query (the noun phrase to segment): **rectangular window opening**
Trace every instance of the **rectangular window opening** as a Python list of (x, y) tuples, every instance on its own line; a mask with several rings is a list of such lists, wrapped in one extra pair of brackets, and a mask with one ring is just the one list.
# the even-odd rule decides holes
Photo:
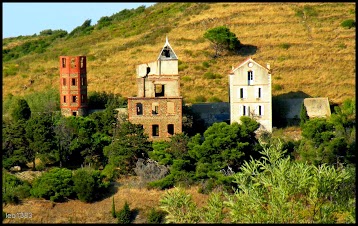
[(73, 103), (77, 103), (77, 96), (72, 96), (72, 101)]
[(261, 88), (258, 88), (258, 98), (261, 98)]
[(152, 125), (152, 136), (159, 136), (159, 125)]
[(253, 71), (248, 71), (248, 85), (252, 85), (253, 83)]
[(240, 98), (244, 98), (244, 89), (242, 88), (240, 88)]
[(75, 58), (71, 58), (71, 68), (75, 68), (76, 67)]
[(84, 86), (85, 84), (85, 78), (83, 77), (81, 77), (81, 85)]
[(174, 124), (168, 124), (167, 127), (168, 134), (173, 135), (174, 135)]
[(76, 86), (76, 79), (74, 78), (72, 78), (72, 86)]
[(63, 78), (63, 86), (66, 86), (66, 78)]
[(143, 115), (143, 107), (142, 103), (137, 103), (136, 106), (136, 111), (137, 115)]
[(159, 112), (159, 105), (156, 101), (155, 103), (152, 103), (152, 113), (153, 115), (157, 115)]
[(66, 96), (63, 96), (63, 102), (66, 103)]
[(74, 111), (73, 113), (72, 111), (72, 115), (75, 116), (77, 115), (77, 112)]
[(66, 58), (62, 58), (62, 67), (65, 68), (66, 66)]
[(160, 84), (155, 84), (155, 97), (160, 97), (164, 96), (164, 85)]
[(81, 69), (84, 68), (84, 59), (82, 56), (80, 59), (80, 67)]

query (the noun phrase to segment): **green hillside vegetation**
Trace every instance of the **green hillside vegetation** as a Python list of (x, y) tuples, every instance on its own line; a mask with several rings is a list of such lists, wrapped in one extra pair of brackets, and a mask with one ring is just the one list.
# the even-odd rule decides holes
[[(3, 100), (10, 94), (17, 96), (23, 96), (58, 86), (59, 66), (59, 56), (68, 55), (87, 55), (88, 92), (104, 91), (121, 95), (125, 97), (136, 95), (136, 65), (154, 61), (163, 45), (167, 36), (180, 61), (179, 66), (181, 81), (181, 93), (186, 103), (201, 101), (228, 101), (228, 81), (227, 77), (229, 70), (250, 56), (262, 65), (270, 64), (272, 69), (273, 97), (285, 94), (293, 96), (303, 93), (313, 97), (328, 97), (332, 103), (342, 103), (344, 99), (355, 97), (355, 3), (158, 3), (148, 8), (143, 6), (135, 9), (121, 11), (110, 16), (104, 16), (97, 21), (87, 20), (70, 32), (47, 29), (31, 36), (22, 36), (3, 39)], [(237, 53), (227, 52), (214, 59), (215, 51), (208, 40), (203, 36), (207, 30), (220, 26), (227, 26), (243, 46)]]

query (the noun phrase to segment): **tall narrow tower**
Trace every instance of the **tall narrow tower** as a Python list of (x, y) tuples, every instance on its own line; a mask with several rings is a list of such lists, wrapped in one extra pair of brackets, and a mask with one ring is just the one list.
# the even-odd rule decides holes
[(156, 141), (161, 140), (169, 140), (172, 135), (182, 133), (182, 97), (180, 94), (180, 84), (178, 70), (178, 59), (167, 38), (166, 41), (156, 61), (148, 63), (137, 65), (136, 69), (137, 75), (138, 92), (136, 97), (128, 97), (128, 118), (131, 123), (136, 124), (141, 124), (148, 135), (150, 140)]
[(61, 114), (65, 116), (85, 116), (87, 113), (87, 87), (86, 64), (86, 56), (60, 56), (60, 102)]

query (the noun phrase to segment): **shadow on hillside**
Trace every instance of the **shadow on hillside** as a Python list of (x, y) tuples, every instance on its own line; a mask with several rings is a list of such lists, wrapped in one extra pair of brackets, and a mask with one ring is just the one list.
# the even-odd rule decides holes
[[(272, 96), (272, 124), (274, 127), (281, 128), (289, 126), (298, 126), (300, 122), (300, 118), (299, 117), (301, 109), (301, 105), (304, 98), (310, 98), (311, 96), (301, 91), (295, 92), (290, 92), (282, 94), (276, 96)], [(298, 117), (289, 118), (289, 115), (298, 115)]]
[(258, 47), (253, 45), (247, 44), (249, 45), (241, 44), (240, 48), (238, 49), (237, 54), (241, 56), (248, 56), (252, 55), (256, 53), (258, 48), (256, 48)]
[(97, 203), (97, 201), (101, 201), (114, 195), (118, 192), (118, 188), (119, 184), (118, 182), (111, 182), (108, 189), (108, 192), (102, 194), (96, 201)]

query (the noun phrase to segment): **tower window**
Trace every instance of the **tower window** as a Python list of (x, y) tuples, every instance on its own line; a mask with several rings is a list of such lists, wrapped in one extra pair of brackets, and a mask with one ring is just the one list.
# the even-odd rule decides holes
[(66, 96), (63, 96), (63, 102), (66, 103)]
[(152, 125), (152, 136), (159, 136), (159, 125), (155, 124), (156, 125)]
[(75, 58), (71, 58), (71, 68), (75, 68), (76, 67)]
[(253, 83), (253, 71), (248, 71), (248, 85), (252, 85)]
[(152, 113), (153, 115), (157, 115), (159, 112), (159, 105), (156, 101), (155, 103), (152, 103)]
[(259, 86), (258, 91), (258, 95), (257, 93), (259, 99), (260, 97), (261, 99), (261, 88)]
[(137, 115), (143, 115), (143, 107), (141, 103), (137, 103), (136, 106), (136, 111)]
[(164, 85), (160, 84), (155, 84), (155, 97), (159, 97), (164, 96)]
[(66, 86), (66, 78), (64, 78), (62, 80), (63, 82), (63, 86)]
[(65, 68), (66, 66), (66, 58), (62, 58), (62, 67)]
[(74, 78), (72, 78), (72, 86), (76, 86), (76, 79)]
[(162, 56), (164, 56), (168, 58), (170, 57), (170, 51), (168, 47), (167, 46), (163, 49), (162, 54)]
[(168, 124), (167, 127), (168, 134), (173, 135), (174, 133), (174, 124)]
[(239, 97), (239, 98), (244, 99), (242, 98), (247, 98), (247, 92), (246, 88), (242, 87), (240, 88), (239, 89), (239, 95), (238, 93)]
[(81, 57), (80, 60), (80, 68), (84, 68), (84, 57)]
[(72, 101), (73, 103), (77, 103), (77, 96), (72, 96)]

